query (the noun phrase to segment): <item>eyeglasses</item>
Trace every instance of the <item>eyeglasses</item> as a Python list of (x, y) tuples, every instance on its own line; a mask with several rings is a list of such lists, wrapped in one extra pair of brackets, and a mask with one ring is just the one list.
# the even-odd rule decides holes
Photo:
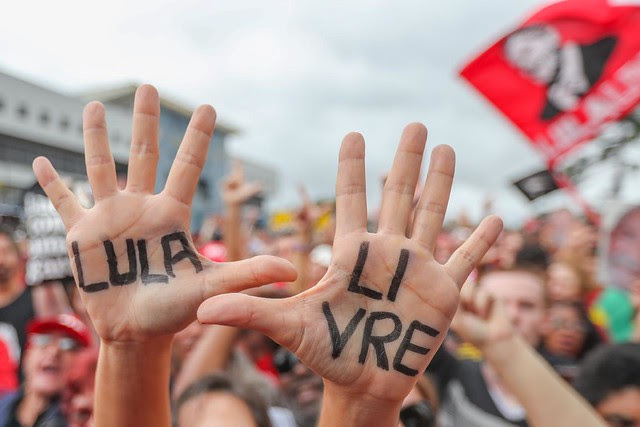
[(35, 346), (42, 348), (54, 344), (62, 351), (73, 351), (78, 350), (80, 346), (78, 342), (74, 339), (69, 337), (63, 337), (57, 336), (53, 334), (32, 334), (30, 337), (30, 343)]
[(400, 419), (405, 427), (431, 427), (435, 426), (435, 414), (432, 406), (430, 402), (426, 400), (423, 400), (418, 403), (402, 408), (400, 414)]
[(287, 350), (281, 347), (274, 355), (273, 360), (274, 365), (276, 369), (280, 374), (284, 374), (290, 372), (299, 362), (298, 358), (294, 354)]
[(637, 427), (640, 423), (638, 421), (628, 417), (624, 415), (616, 414), (606, 414), (602, 416), (610, 427)]
[(571, 330), (575, 332), (585, 332), (586, 328), (584, 324), (580, 322), (575, 322), (562, 319), (555, 318), (551, 320), (551, 326), (555, 329), (567, 329)]

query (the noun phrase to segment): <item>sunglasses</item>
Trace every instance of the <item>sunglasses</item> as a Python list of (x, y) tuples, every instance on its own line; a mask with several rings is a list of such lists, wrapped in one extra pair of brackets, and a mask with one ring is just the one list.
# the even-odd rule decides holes
[(430, 402), (426, 400), (423, 400), (418, 403), (402, 408), (400, 414), (400, 419), (405, 427), (435, 427), (436, 415)]
[(273, 363), (277, 371), (281, 374), (285, 374), (291, 371), (299, 362), (298, 358), (294, 354), (287, 350), (282, 348), (275, 352), (273, 359)]
[(30, 343), (35, 346), (41, 348), (54, 344), (62, 351), (74, 351), (80, 348), (79, 343), (75, 339), (68, 337), (63, 337), (57, 336), (53, 334), (32, 334), (30, 337)]

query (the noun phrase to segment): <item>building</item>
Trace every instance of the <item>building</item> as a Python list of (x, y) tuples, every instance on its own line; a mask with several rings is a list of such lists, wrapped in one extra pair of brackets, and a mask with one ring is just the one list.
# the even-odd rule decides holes
[[(131, 116), (136, 85), (128, 85), (96, 92), (87, 93), (80, 97), (70, 97), (0, 72), (0, 215), (20, 216), (23, 191), (34, 185), (35, 181), (31, 168), (32, 159), (40, 155), (47, 156), (60, 173), (73, 179), (86, 180), (83, 152), (82, 125), (82, 110), (87, 101), (97, 99), (105, 104), (111, 148), (118, 174), (126, 174), (132, 123)], [(194, 231), (198, 230), (206, 214), (220, 211), (222, 207), (218, 191), (220, 180), (229, 169), (230, 157), (226, 154), (225, 138), (237, 131), (218, 122), (209, 148), (207, 162), (196, 191), (193, 203), (191, 224)], [(164, 187), (170, 168), (193, 110), (166, 98), (161, 98), (161, 110), (159, 136), (160, 155), (156, 185), (156, 192)], [(276, 172), (254, 162), (241, 161), (246, 165), (246, 178), (261, 180), (265, 189), (263, 198), (276, 191)]]

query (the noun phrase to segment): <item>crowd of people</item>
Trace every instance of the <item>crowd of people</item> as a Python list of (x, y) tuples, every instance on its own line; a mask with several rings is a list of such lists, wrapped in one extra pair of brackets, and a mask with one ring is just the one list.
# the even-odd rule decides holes
[(65, 223), (74, 277), (25, 287), (24, 274), (28, 241), (17, 239), (13, 230), (0, 230), (0, 426), (180, 425), (287, 426), (387, 425), (416, 426), (640, 426), (640, 285), (621, 291), (599, 281), (596, 272), (597, 226), (564, 209), (531, 219), (519, 229), (505, 229), (494, 215), (476, 225), (463, 216), (443, 223), (453, 176), (454, 152), (446, 145), (434, 148), (425, 186), (417, 184), (427, 131), (419, 123), (405, 127), (392, 169), (383, 184), (382, 206), (367, 212), (364, 184), (364, 142), (359, 134), (348, 134), (341, 147), (335, 201), (315, 203), (301, 189), (301, 202), (288, 223), (274, 228), (245, 203), (260, 192), (260, 183), (248, 182), (237, 164), (219, 188), (226, 210), (209, 218), (198, 233), (189, 234), (189, 208), (215, 122), (215, 111), (206, 106), (196, 109), (163, 192), (153, 195), (159, 110), (156, 89), (143, 85), (136, 94), (131, 154), (126, 187), (119, 189), (105, 131), (103, 107), (91, 102), (83, 113), (87, 172), (96, 204), (89, 210), (80, 206), (46, 159), (35, 159), (34, 173)]

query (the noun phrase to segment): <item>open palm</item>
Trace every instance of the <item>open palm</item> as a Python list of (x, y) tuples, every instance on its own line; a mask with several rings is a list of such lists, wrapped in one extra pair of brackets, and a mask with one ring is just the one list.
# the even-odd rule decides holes
[(486, 219), (446, 265), (438, 264), (433, 257), (435, 242), (442, 225), (452, 183), (455, 163), (453, 149), (444, 145), (434, 149), (425, 188), (416, 209), (413, 224), (409, 227), (413, 209), (413, 199), (426, 140), (426, 129), (421, 124), (412, 124), (405, 129), (385, 188), (378, 232), (367, 233), (364, 155), (364, 142), (360, 134), (348, 134), (341, 148), (336, 189), (336, 233), (332, 261), (327, 273), (317, 285), (305, 292), (284, 300), (270, 300), (238, 294), (216, 296), (203, 303), (197, 317), (203, 322), (252, 328), (263, 332), (291, 350), (309, 367), (325, 379), (325, 384), (353, 396), (365, 393), (381, 401), (402, 401), (443, 340), (458, 306), (459, 290), (469, 274), (495, 240), (502, 227), (501, 221), (494, 217)]
[(159, 98), (152, 86), (141, 86), (136, 93), (127, 185), (123, 191), (117, 187), (114, 161), (109, 148), (103, 105), (96, 102), (88, 104), (84, 112), (83, 122), (87, 173), (95, 200), (95, 207), (84, 209), (61, 180), (47, 159), (38, 157), (33, 164), (36, 177), (60, 214), (67, 229), (67, 242), (76, 280), (81, 290), (81, 296), (100, 337), (105, 340), (138, 340), (176, 333), (194, 320), (198, 306), (206, 298), (225, 292), (234, 292), (257, 285), (295, 279), (296, 273), (292, 266), (283, 260), (272, 257), (258, 257), (244, 262), (216, 264), (196, 254), (189, 231), (191, 203), (215, 125), (215, 111), (209, 106), (201, 106), (194, 113), (179, 149), (165, 187), (161, 193), (153, 195), (158, 157)]

